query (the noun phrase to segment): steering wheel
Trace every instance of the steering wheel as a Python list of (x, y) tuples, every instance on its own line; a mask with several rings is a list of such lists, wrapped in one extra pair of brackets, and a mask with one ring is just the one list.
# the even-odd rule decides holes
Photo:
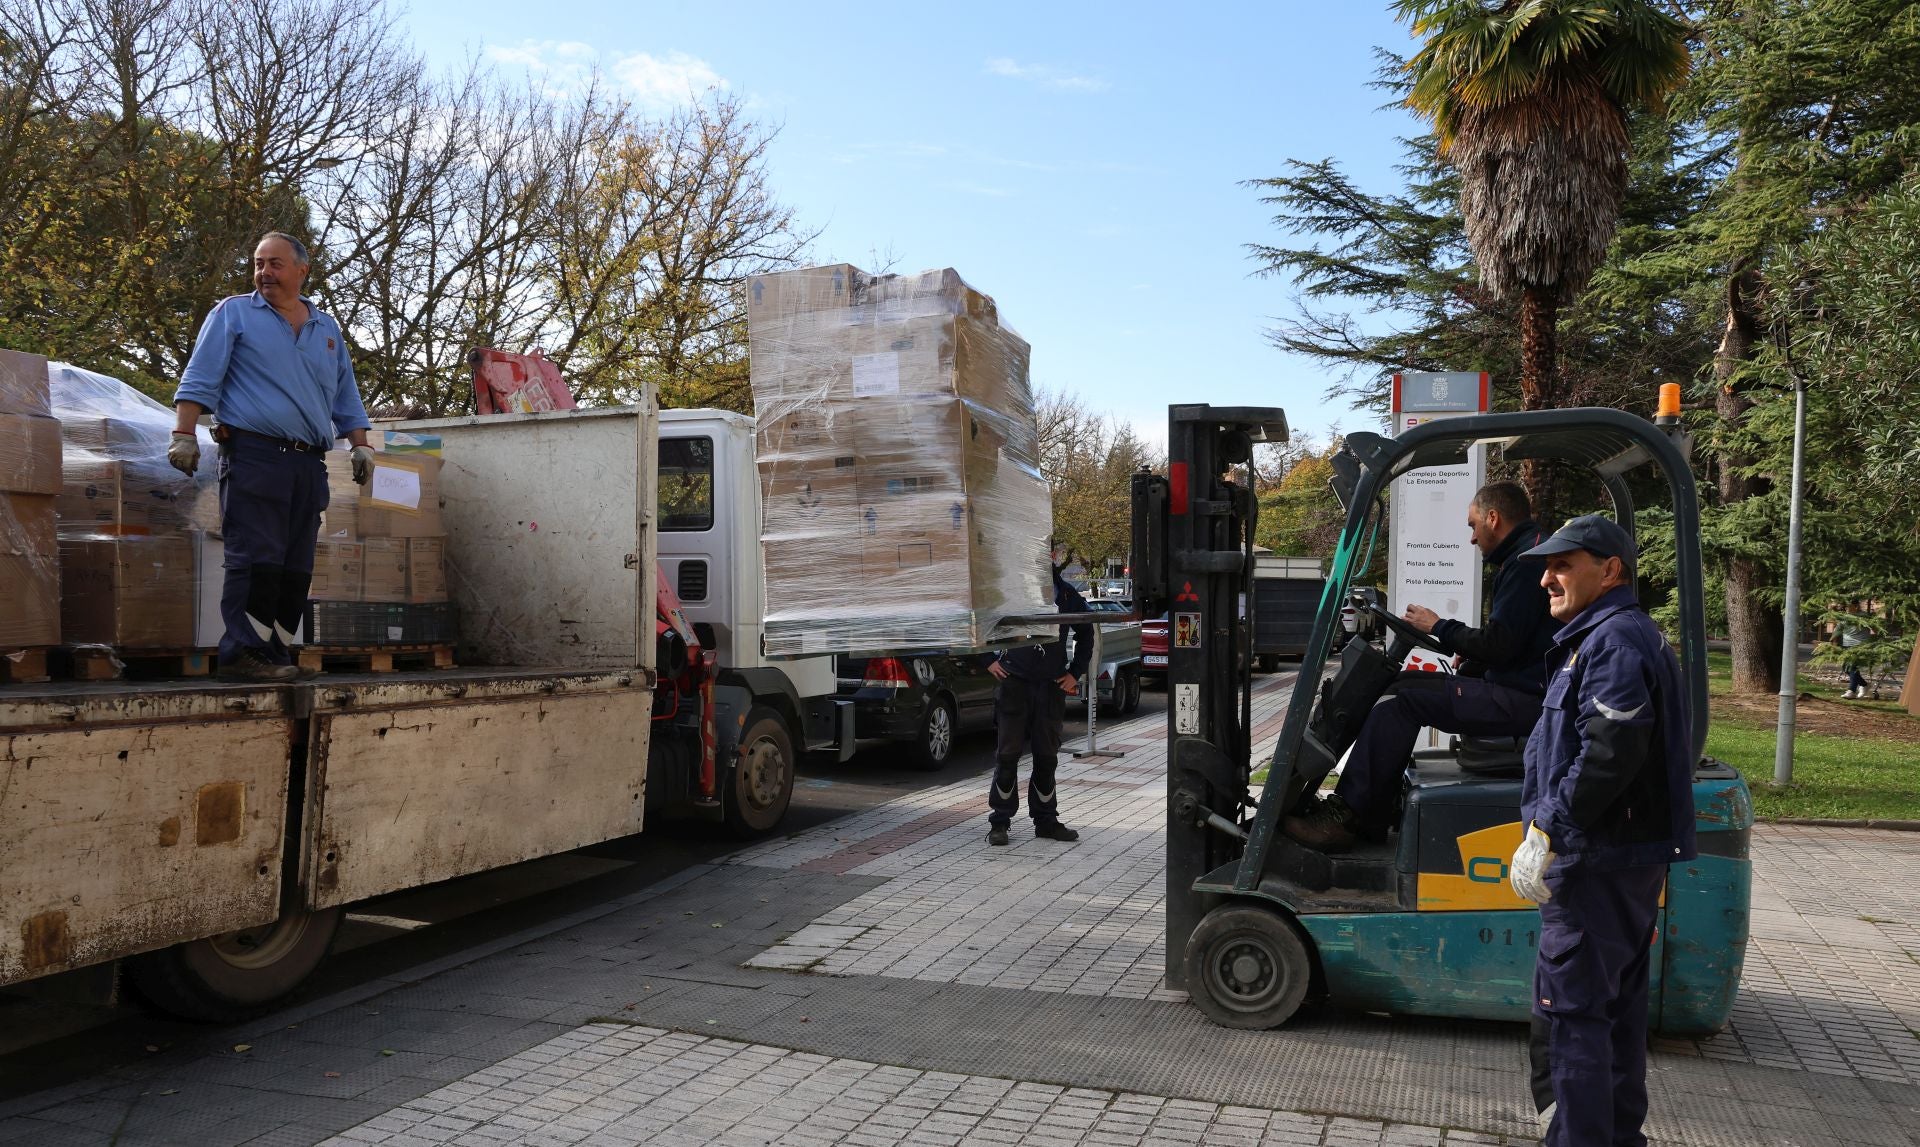
[(1414, 646), (1420, 647), (1445, 656), (1447, 652), (1431, 634), (1423, 632), (1401, 617), (1392, 613), (1377, 603), (1370, 602), (1364, 607), (1399, 638)]

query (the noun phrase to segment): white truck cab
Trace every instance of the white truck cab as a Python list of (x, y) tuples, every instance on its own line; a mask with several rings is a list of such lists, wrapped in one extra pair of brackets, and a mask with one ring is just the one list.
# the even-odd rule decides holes
[(843, 761), (854, 751), (853, 704), (834, 698), (837, 686), (833, 655), (772, 660), (761, 651), (765, 612), (763, 555), (759, 540), (761, 511), (752, 418), (733, 412), (705, 409), (659, 411), (659, 479), (658, 560), (703, 644), (717, 652), (720, 669), (718, 694), (730, 688), (747, 694), (731, 698), (743, 716), (753, 703), (781, 708), (791, 723), (796, 749), (835, 751)]

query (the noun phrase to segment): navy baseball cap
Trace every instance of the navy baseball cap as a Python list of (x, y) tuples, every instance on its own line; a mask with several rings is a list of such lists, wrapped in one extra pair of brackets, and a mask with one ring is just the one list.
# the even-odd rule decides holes
[(1537, 559), (1583, 549), (1602, 559), (1619, 557), (1630, 574), (1634, 568), (1637, 557), (1637, 547), (1627, 532), (1613, 520), (1599, 515), (1582, 515), (1568, 521), (1546, 541), (1520, 554), (1520, 558)]

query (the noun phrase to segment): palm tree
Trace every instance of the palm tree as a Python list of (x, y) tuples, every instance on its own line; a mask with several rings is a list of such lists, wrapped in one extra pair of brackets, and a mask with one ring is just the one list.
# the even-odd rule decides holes
[(1520, 296), (1523, 408), (1538, 409), (1556, 405), (1555, 329), (1559, 307), (1575, 298), (1604, 258), (1615, 231), (1627, 180), (1628, 110), (1643, 106), (1657, 111), (1686, 78), (1689, 62), (1685, 26), (1640, 0), (1396, 0), (1397, 13), (1425, 43), (1407, 64), (1412, 83), (1405, 104), (1434, 125), (1441, 155), (1459, 170), (1465, 230), (1485, 288), (1500, 297)]

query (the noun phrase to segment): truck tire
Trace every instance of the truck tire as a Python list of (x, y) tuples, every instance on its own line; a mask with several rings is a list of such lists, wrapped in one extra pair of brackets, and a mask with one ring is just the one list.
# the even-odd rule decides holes
[(942, 767), (951, 756), (957, 729), (957, 717), (953, 702), (944, 696), (936, 696), (931, 699), (926, 712), (923, 716), (911, 747), (910, 758), (916, 768), (926, 771), (933, 771)]
[(1279, 665), (1279, 656), (1272, 654), (1260, 654), (1257, 659), (1258, 668), (1261, 673), (1270, 674), (1278, 671)]
[(743, 839), (753, 839), (772, 831), (782, 820), (793, 793), (795, 773), (795, 751), (785, 719), (773, 708), (757, 705), (747, 712), (738, 761), (733, 768), (725, 799), (724, 820), (731, 834)]
[(1226, 903), (1207, 913), (1189, 938), (1184, 959), (1186, 983), (1191, 999), (1212, 1022), (1230, 1028), (1257, 1030), (1277, 1027), (1292, 1017), (1306, 999), (1313, 977), (1312, 956), (1296, 925), (1277, 910), (1251, 903)]
[(1142, 688), (1141, 678), (1137, 669), (1129, 668), (1123, 671), (1123, 683), (1125, 687), (1125, 697), (1120, 711), (1122, 715), (1134, 715), (1140, 707)]
[(129, 959), (124, 966), (130, 983), (148, 1003), (173, 1015), (204, 1022), (233, 1022), (263, 1012), (295, 990), (325, 959), (338, 929), (344, 910), (337, 908), (316, 912), (292, 911), (270, 924), (186, 943)]

